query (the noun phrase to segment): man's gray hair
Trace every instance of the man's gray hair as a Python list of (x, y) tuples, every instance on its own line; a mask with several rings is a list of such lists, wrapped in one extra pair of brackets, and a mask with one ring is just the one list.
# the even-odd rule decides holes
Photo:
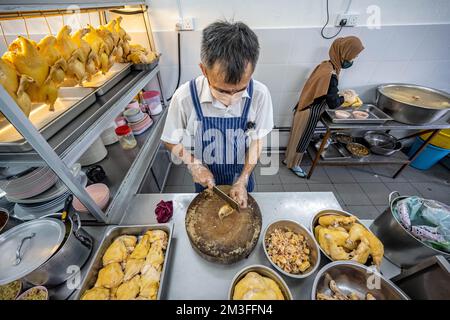
[(259, 56), (259, 45), (257, 36), (247, 25), (242, 22), (217, 21), (209, 25), (203, 30), (203, 34), (201, 48), (201, 61), (207, 68), (211, 68), (216, 62), (219, 63), (224, 72), (226, 83), (235, 84), (240, 82), (249, 62), (254, 70)]

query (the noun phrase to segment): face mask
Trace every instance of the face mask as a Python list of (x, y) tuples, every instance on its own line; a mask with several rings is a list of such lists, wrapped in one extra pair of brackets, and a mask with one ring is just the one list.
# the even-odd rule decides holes
[(244, 92), (245, 90), (235, 93), (231, 95), (226, 93), (221, 92), (211, 87), (210, 86), (211, 93), (215, 99), (219, 101), (226, 106), (229, 106), (235, 104), (241, 100)]
[(345, 69), (349, 68), (353, 65), (353, 61), (344, 60), (341, 65), (342, 68)]

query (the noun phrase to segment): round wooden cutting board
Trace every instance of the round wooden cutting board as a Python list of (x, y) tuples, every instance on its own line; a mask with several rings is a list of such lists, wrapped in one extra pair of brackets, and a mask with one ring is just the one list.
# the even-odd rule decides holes
[[(190, 241), (195, 251), (208, 261), (226, 264), (230, 264), (246, 258), (252, 251), (257, 243), (261, 231), (262, 223), (262, 219), (259, 207), (253, 197), (249, 193), (248, 198), (248, 207), (239, 212), (235, 211), (221, 220), (218, 214), (219, 209), (227, 203), (218, 196), (211, 190), (206, 189), (195, 197), (189, 206), (187, 211), (185, 220), (186, 230)], [(228, 194), (231, 186), (217, 186)]]

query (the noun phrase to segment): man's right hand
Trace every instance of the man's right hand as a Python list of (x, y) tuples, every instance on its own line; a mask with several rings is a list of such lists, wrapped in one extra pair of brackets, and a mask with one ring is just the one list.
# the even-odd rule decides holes
[(204, 187), (206, 187), (210, 189), (215, 185), (214, 177), (210, 170), (208, 168), (201, 164), (195, 163), (196, 164), (192, 164), (188, 165), (188, 169), (193, 177), (193, 181), (200, 184)]

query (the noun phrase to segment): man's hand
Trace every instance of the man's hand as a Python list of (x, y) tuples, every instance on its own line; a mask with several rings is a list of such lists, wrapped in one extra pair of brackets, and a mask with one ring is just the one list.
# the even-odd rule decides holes
[(203, 165), (198, 163), (193, 163), (195, 164), (190, 164), (189, 163), (188, 168), (193, 178), (193, 182), (201, 184), (204, 187), (206, 187), (210, 189), (215, 185), (214, 177), (213, 175), (208, 168)]
[(243, 179), (238, 179), (232, 186), (232, 187), (230, 191), (230, 197), (236, 201), (237, 201), (241, 208), (247, 208), (248, 197), (247, 188), (247, 183), (248, 182)]

